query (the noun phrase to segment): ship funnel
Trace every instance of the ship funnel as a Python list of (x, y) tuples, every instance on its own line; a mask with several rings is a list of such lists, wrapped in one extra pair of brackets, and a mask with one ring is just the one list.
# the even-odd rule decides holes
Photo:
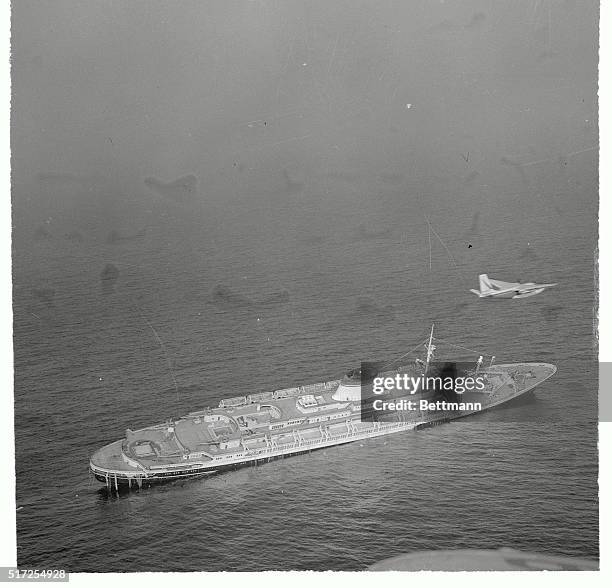
[(361, 401), (361, 387), (359, 382), (352, 384), (345, 383), (344, 379), (340, 384), (337, 389), (332, 396), (333, 399), (337, 401), (346, 401), (357, 402)]
[(332, 396), (333, 399), (337, 401), (361, 401), (361, 376), (362, 378), (361, 370), (356, 369), (350, 371), (344, 376), (335, 392)]
[(362, 364), (362, 369), (358, 369), (352, 370), (345, 375), (340, 384), (332, 396), (333, 400), (342, 401), (360, 402), (362, 399), (362, 381), (367, 388), (379, 371), (380, 367), (380, 363), (371, 363), (369, 364)]

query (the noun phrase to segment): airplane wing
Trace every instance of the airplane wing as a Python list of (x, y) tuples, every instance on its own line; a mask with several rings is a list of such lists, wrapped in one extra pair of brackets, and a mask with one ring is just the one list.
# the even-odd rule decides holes
[(499, 297), (504, 298), (525, 298), (540, 293), (545, 289), (556, 285), (556, 283), (552, 284), (538, 284), (530, 282), (521, 283), (519, 282), (507, 282), (499, 280), (490, 279), (486, 274), (479, 275), (480, 290), (471, 289), (471, 292), (477, 295), (481, 298)]
[(528, 284), (519, 284), (518, 292), (522, 293), (527, 292), (538, 289), (539, 290), (549, 287), (552, 287), (557, 285), (556, 283), (546, 284), (536, 284), (530, 283)]
[(518, 283), (513, 283), (501, 281), (499, 280), (489, 279), (492, 289), (499, 290), (508, 290), (517, 289), (522, 284)]

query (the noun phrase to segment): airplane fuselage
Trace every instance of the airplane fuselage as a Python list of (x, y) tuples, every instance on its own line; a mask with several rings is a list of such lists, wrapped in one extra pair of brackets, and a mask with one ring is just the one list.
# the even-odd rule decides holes
[(555, 286), (557, 284), (536, 284), (531, 282), (525, 283), (513, 283), (490, 279), (486, 274), (481, 274), (479, 277), (480, 290), (471, 289), (471, 292), (477, 295), (481, 298), (492, 298), (515, 299), (531, 297), (542, 292), (549, 287)]

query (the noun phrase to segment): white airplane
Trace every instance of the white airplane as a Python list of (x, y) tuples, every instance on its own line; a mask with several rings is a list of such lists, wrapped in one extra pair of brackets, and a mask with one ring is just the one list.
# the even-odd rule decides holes
[(557, 285), (556, 283), (550, 284), (521, 283), (515, 282), (513, 283), (490, 279), (486, 273), (479, 275), (479, 284), (480, 290), (471, 289), (470, 291), (482, 298), (494, 297), (505, 298), (512, 298), (516, 299), (529, 297), (540, 293), (545, 289)]

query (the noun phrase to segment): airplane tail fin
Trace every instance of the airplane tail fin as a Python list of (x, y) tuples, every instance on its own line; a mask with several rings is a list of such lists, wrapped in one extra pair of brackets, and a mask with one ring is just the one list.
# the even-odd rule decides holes
[(479, 275), (479, 282), (480, 292), (483, 293), (487, 292), (493, 289), (487, 274), (483, 274)]
[(470, 291), (480, 297), (483, 297), (489, 294), (493, 289), (487, 274), (480, 274), (479, 277), (479, 290), (471, 289)]

